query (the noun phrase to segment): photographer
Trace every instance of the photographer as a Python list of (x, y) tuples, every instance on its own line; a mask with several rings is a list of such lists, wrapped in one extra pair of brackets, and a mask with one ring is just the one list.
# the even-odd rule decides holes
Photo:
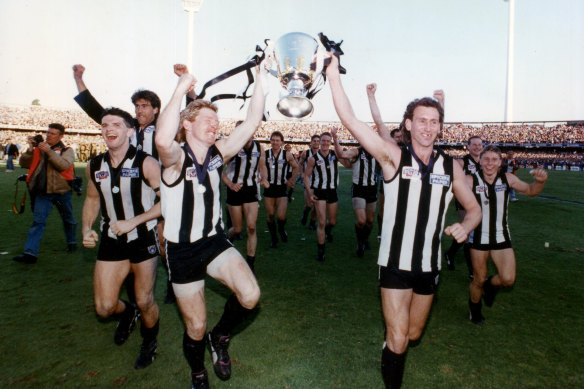
[(67, 252), (72, 252), (77, 248), (76, 239), (76, 222), (73, 214), (72, 203), (72, 192), (70, 183), (74, 177), (74, 151), (61, 142), (65, 129), (63, 125), (57, 123), (49, 124), (45, 142), (39, 135), (28, 138), (29, 148), (21, 157), (19, 161), (21, 167), (28, 168), (27, 184), (30, 193), (33, 212), (33, 223), (29, 231), (23, 255), (15, 256), (13, 260), (24, 263), (36, 263), (41, 239), (44, 231), (47, 219), (54, 204), (59, 210), (64, 226), (67, 243)]

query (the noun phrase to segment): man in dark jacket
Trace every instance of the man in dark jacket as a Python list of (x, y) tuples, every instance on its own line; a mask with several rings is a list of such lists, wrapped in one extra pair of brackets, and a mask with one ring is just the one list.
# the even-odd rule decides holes
[(23, 255), (13, 257), (13, 261), (31, 264), (36, 263), (41, 239), (45, 228), (47, 219), (54, 204), (58, 209), (64, 224), (67, 246), (67, 252), (72, 252), (77, 248), (76, 237), (76, 223), (72, 207), (72, 191), (70, 183), (74, 177), (74, 151), (62, 143), (65, 129), (63, 125), (56, 123), (51, 123), (48, 127), (45, 141), (38, 142), (34, 137), (28, 137), (29, 147), (27, 151), (22, 154), (19, 162), (21, 167), (29, 169), (27, 179), (28, 188), (31, 195), (31, 201), (33, 205), (33, 223), (29, 231)]

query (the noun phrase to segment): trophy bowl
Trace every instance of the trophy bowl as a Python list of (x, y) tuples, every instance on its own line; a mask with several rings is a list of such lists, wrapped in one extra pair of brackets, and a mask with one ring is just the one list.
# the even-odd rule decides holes
[(313, 82), (314, 70), (313, 64), (318, 47), (317, 41), (311, 36), (307, 34), (299, 32), (292, 32), (281, 36), (277, 41), (274, 48), (274, 55), (277, 65), (278, 77), (282, 86), (286, 89), (284, 95), (280, 99), (277, 105), (278, 110), (286, 117), (300, 119), (310, 115), (313, 111), (313, 104), (306, 96)]

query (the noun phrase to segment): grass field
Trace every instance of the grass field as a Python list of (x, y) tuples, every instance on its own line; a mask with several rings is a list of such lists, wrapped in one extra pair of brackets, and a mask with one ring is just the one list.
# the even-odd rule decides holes
[[(584, 308), (584, 268), (583, 237), (584, 205), (520, 196), (520, 201), (510, 204), (511, 231), (518, 264), (517, 282), (513, 289), (499, 294), (493, 308), (482, 308), (487, 321), (480, 327), (468, 321), (468, 280), (460, 251), (456, 271), (443, 271), (437, 296), (422, 341), (408, 351), (403, 388), (584, 388)], [(339, 223), (334, 231), (335, 243), (327, 245), (325, 263), (316, 263), (316, 234), (301, 226), (302, 192), (298, 186), (288, 212), (289, 243), (270, 250), (263, 205), (258, 220), (259, 241), (256, 267), (262, 295), (256, 315), (246, 323), (246, 329), (234, 336), (230, 348), (234, 371), (231, 380), (222, 383), (213, 373), (209, 355), (205, 359), (213, 388), (382, 388), (380, 363), (383, 329), (378, 290), (376, 261), (377, 239), (371, 237), (372, 249), (361, 259), (356, 257), (348, 170), (341, 175)], [(114, 321), (98, 319), (94, 312), (92, 282), (95, 250), (81, 249), (70, 255), (65, 254), (65, 241), (57, 211), (52, 212), (41, 245), (38, 264), (26, 265), (11, 261), (12, 256), (21, 254), (32, 217), (29, 205), (22, 216), (11, 213), (15, 179), (20, 173), (4, 174), (4, 168), (0, 174), (0, 298), (0, 387), (28, 388), (65, 387), (188, 388), (189, 368), (182, 354), (183, 326), (176, 305), (163, 305), (166, 273), (160, 265), (155, 294), (160, 307), (161, 322), (158, 359), (143, 372), (132, 369), (142, 339), (137, 330), (121, 348), (113, 343)], [(584, 173), (552, 172), (542, 195), (584, 203)], [(214, 280), (208, 280), (206, 290), (209, 325), (215, 325), (229, 292)], [(80, 225), (83, 197), (74, 196), (74, 207)], [(246, 241), (237, 241), (236, 246), (242, 250)], [(528, 172), (522, 169), (519, 176), (526, 178)], [(450, 222), (456, 217), (451, 208)], [(446, 248), (451, 238), (444, 238)], [(544, 250), (546, 240), (551, 246)]]

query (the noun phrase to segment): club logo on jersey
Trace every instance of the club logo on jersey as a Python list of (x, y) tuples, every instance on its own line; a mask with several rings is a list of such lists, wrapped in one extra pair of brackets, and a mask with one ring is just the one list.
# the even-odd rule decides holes
[(498, 184), (500, 185), (495, 185), (494, 189), (496, 193), (497, 192), (503, 192), (507, 190), (507, 185), (505, 184)]
[(122, 168), (121, 173), (121, 177), (132, 178), (138, 178), (139, 176), (139, 168)]
[(246, 157), (246, 152), (243, 150), (241, 150), (239, 151), (237, 156), (240, 158), (242, 158)]
[(271, 164), (274, 162), (274, 157), (269, 157), (271, 158), (268, 158), (267, 162)]
[(185, 179), (188, 181), (192, 181), (197, 178), (196, 168), (194, 167), (190, 167), (186, 169), (185, 175)]
[(450, 175), (441, 174), (437, 174), (431, 173), (430, 176), (430, 183), (431, 185), (435, 185), (450, 186)]
[(486, 193), (487, 191), (487, 187), (484, 185), (477, 185), (475, 188), (475, 193), (477, 194)]
[(210, 171), (214, 170), (218, 168), (223, 165), (223, 161), (221, 157), (222, 156), (217, 155), (209, 162), (208, 169), (206, 170)]
[(152, 245), (148, 247), (148, 253), (152, 255), (156, 254), (157, 252), (157, 250), (156, 245)]
[(142, 131), (145, 133), (150, 133), (154, 131), (155, 129), (155, 127), (153, 126), (149, 126), (147, 127)]
[(473, 174), (477, 172), (477, 168), (476, 165), (469, 164), (468, 167), (469, 172)]
[(316, 161), (316, 164), (319, 165), (323, 165), (324, 163), (324, 161), (323, 160), (320, 160)]
[(103, 170), (104, 171), (99, 171), (95, 172), (95, 178), (97, 182), (99, 182), (105, 180), (109, 177), (109, 171)]
[(251, 153), (251, 156), (254, 157), (259, 158), (260, 156), (260, 152), (256, 151), (255, 151)]
[(279, 165), (282, 165), (286, 163), (286, 160), (284, 159), (280, 159), (277, 161)]
[(421, 179), (421, 175), (418, 169), (411, 167), (404, 166), (402, 169), (402, 178), (405, 179), (417, 179), (417, 180)]

